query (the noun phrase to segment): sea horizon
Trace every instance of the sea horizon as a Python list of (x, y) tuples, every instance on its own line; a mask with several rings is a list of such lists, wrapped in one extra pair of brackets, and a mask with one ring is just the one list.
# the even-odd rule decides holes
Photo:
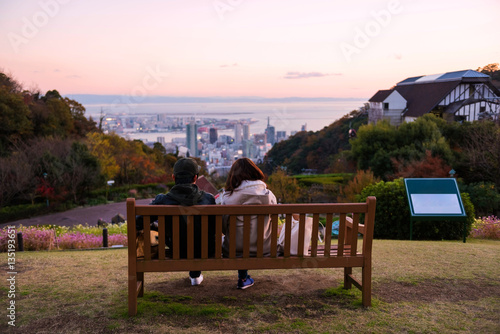
[[(358, 99), (342, 99), (323, 101), (298, 101), (278, 102), (274, 101), (262, 102), (163, 102), (119, 103), (82, 103), (86, 108), (87, 116), (91, 116), (94, 120), (98, 120), (101, 112), (108, 116), (140, 116), (149, 117), (161, 114), (166, 114), (170, 117), (193, 117), (197, 119), (206, 118), (241, 120), (255, 120), (250, 129), (252, 134), (263, 133), (268, 123), (275, 127), (275, 131), (286, 131), (287, 135), (300, 131), (304, 126), (307, 131), (318, 131), (334, 122), (354, 110), (359, 110), (368, 100), (360, 98)], [(168, 142), (174, 135), (169, 132), (156, 132), (152, 133), (127, 133), (126, 137), (133, 139), (141, 139), (147, 141), (155, 141), (157, 137), (165, 136)], [(175, 137), (181, 137), (182, 133), (177, 133)]]

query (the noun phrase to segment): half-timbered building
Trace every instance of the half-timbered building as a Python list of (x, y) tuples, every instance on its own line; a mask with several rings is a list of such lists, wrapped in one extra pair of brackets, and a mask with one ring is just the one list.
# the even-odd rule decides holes
[(490, 76), (473, 70), (465, 70), (440, 74), (411, 77), (399, 82), (391, 89), (378, 91), (369, 101), (370, 106), (368, 111), (370, 124), (384, 119), (389, 120), (391, 124), (396, 125), (413, 120), (428, 113), (433, 113), (449, 121), (472, 121), (487, 118), (498, 120), (500, 110), (500, 91), (492, 84)]

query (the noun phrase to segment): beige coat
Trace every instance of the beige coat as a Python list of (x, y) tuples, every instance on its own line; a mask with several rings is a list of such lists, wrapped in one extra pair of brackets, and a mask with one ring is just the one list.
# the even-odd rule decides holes
[[(230, 194), (230, 192), (223, 192), (221, 205), (248, 205), (271, 204), (277, 204), (275, 195), (269, 190), (264, 182), (258, 181), (243, 181), (241, 185)], [(251, 232), (250, 241), (250, 255), (255, 256), (257, 252), (257, 233), (258, 229), (257, 222), (257, 216), (251, 216), (250, 228)], [(237, 216), (236, 225), (236, 252), (237, 256), (241, 256), (243, 247), (243, 216)], [(264, 244), (263, 249), (264, 255), (270, 254), (271, 238), (271, 222), (270, 217), (266, 217), (264, 221)], [(229, 252), (229, 241), (228, 237), (229, 231), (229, 216), (224, 216), (222, 229), (225, 235), (222, 247), (224, 255), (227, 256)]]

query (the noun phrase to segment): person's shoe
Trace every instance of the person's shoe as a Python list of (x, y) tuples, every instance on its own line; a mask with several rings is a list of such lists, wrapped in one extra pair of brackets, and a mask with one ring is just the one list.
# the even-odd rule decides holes
[(202, 283), (203, 279), (203, 275), (201, 273), (200, 276), (195, 278), (190, 277), (191, 281), (191, 285), (193, 286), (200, 285)]
[(240, 289), (245, 289), (254, 285), (254, 278), (253, 280), (250, 276), (246, 276), (248, 277), (244, 280), (242, 279), (238, 279), (237, 288)]

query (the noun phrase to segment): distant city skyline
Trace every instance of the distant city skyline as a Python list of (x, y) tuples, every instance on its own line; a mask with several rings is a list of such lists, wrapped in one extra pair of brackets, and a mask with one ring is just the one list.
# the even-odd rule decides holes
[(117, 1), (26, 0), (0, 2), (0, 70), (14, 77), (25, 89), (45, 91), (56, 89), (64, 96), (78, 94), (97, 94), (130, 96), (139, 104), (145, 96), (196, 97), (244, 97), (283, 98), (287, 97), (368, 98), (378, 91), (408, 77), (477, 68), (500, 61), (500, 44), (495, 42), (494, 35), (500, 28), (500, 2), (496, 0), (408, 0), (312, 1), (299, 0), (275, 1), (254, 0), (166, 1)]

